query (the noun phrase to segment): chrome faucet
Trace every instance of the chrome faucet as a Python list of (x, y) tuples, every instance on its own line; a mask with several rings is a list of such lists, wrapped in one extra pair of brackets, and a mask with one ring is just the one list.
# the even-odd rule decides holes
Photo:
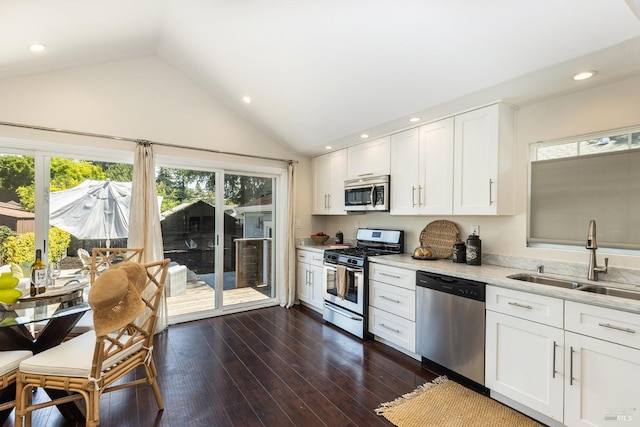
[(597, 281), (598, 279), (598, 273), (607, 273), (608, 269), (608, 258), (604, 258), (605, 263), (604, 267), (597, 265), (597, 261), (596, 252), (597, 248), (596, 235), (596, 224), (595, 220), (590, 220), (589, 224), (588, 235), (586, 246), (586, 249), (590, 249), (590, 254), (588, 272), (588, 280)]

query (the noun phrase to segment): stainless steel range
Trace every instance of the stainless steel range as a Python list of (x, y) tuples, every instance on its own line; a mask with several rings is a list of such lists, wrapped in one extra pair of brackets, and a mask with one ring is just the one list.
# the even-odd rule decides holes
[(324, 298), (323, 319), (363, 339), (368, 337), (368, 275), (367, 260), (369, 256), (404, 253), (404, 232), (400, 230), (370, 229), (357, 229), (357, 247), (341, 249), (330, 249), (324, 251), (324, 272), (323, 276), (324, 292)]

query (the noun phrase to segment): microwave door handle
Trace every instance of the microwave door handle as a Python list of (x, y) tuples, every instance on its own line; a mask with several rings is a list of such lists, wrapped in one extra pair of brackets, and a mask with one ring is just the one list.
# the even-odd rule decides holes
[(376, 185), (373, 185), (371, 189), (370, 198), (371, 202), (371, 206), (376, 206), (377, 204), (377, 198)]

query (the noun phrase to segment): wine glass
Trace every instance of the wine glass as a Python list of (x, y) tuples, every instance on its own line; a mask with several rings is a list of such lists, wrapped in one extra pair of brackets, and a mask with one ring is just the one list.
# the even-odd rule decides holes
[(61, 270), (59, 262), (51, 262), (48, 267), (47, 272), (50, 286), (55, 286), (55, 281), (59, 278), (61, 274)]

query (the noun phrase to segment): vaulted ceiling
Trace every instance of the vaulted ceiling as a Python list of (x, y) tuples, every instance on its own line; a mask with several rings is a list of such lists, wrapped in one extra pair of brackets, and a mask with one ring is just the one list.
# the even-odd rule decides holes
[[(413, 115), (429, 120), (500, 99), (519, 105), (640, 75), (640, 21), (637, 15), (640, 0), (540, 0), (534, 1), (492, 0), (59, 0), (0, 0), (0, 79), (156, 55), (273, 138), (301, 154), (319, 154), (327, 144), (338, 147), (361, 142), (361, 132), (373, 137), (409, 126), (407, 119)], [(580, 82), (571, 81), (570, 75), (585, 68), (599, 71), (595, 78)], [(47, 50), (36, 55), (27, 48), (34, 42), (47, 44)], [(253, 98), (249, 105), (242, 101), (244, 95)]]

